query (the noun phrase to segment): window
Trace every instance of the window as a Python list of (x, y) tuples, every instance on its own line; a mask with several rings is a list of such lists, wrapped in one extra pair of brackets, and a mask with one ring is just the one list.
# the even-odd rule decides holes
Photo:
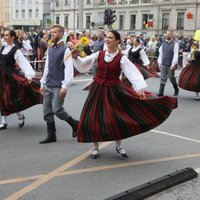
[(151, 3), (151, 0), (142, 0), (142, 4), (143, 2), (144, 4), (147, 3)]
[(177, 29), (180, 30), (184, 29), (184, 14), (186, 13), (183, 12), (181, 12), (177, 14)]
[(25, 18), (25, 10), (23, 9), (22, 11), (21, 18)]
[(142, 29), (146, 29), (147, 28), (148, 18), (148, 14), (143, 14), (142, 17)]
[(77, 30), (79, 27), (79, 15), (77, 15)]
[(138, 4), (139, 2), (139, 0), (131, 0), (130, 3), (131, 4)]
[(86, 0), (86, 4), (91, 4), (91, 0)]
[(39, 9), (36, 9), (35, 16), (37, 18), (39, 18)]
[(32, 9), (29, 9), (28, 14), (28, 18), (31, 19), (32, 17)]
[(69, 0), (65, 0), (65, 5), (69, 5)]
[(86, 16), (86, 29), (89, 29), (90, 27), (90, 16)]
[(162, 18), (162, 29), (165, 30), (169, 28), (169, 13), (163, 13)]
[(122, 30), (124, 29), (124, 15), (119, 15), (119, 29)]
[(69, 16), (67, 14), (64, 18), (64, 27), (67, 28), (68, 28), (69, 23), (68, 22)]
[(56, 24), (59, 24), (60, 22), (59, 16), (56, 16)]
[(135, 29), (136, 17), (136, 15), (131, 15), (130, 18), (130, 29)]
[(56, 6), (59, 6), (59, 0), (55, 0), (56, 2)]
[(147, 29), (149, 27), (153, 27), (153, 16), (154, 18), (153, 14), (143, 14), (142, 17), (142, 29)]
[(20, 17), (19, 16), (19, 12), (20, 11), (16, 10), (16, 18)]

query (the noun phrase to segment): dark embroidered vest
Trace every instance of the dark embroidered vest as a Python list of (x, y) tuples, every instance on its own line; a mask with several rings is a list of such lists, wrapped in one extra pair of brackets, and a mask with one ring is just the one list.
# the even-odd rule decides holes
[(133, 63), (141, 64), (142, 62), (142, 60), (140, 58), (140, 51), (142, 50), (141, 46), (140, 48), (137, 48), (139, 49), (133, 52), (132, 51), (133, 47), (131, 47), (129, 51), (128, 56), (129, 60)]
[(17, 51), (17, 47), (15, 45), (7, 54), (3, 55), (2, 53), (5, 47), (6, 46), (3, 46), (0, 51), (0, 68), (4, 67), (7, 70), (13, 70), (11, 71), (15, 70), (14, 71), (16, 70), (16, 66), (15, 65), (16, 61), (14, 57), (15, 52)]
[(174, 55), (174, 49), (175, 43), (173, 40), (169, 42), (164, 41), (162, 45), (162, 49), (163, 53), (162, 62), (161, 64), (165, 66), (171, 66)]
[(47, 61), (49, 62), (47, 78), (46, 85), (50, 87), (60, 87), (64, 78), (64, 70), (65, 66), (63, 62), (64, 54), (67, 47), (66, 45), (61, 45), (56, 48), (52, 47), (49, 48), (48, 53), (49, 60)]
[(120, 63), (121, 57), (124, 56), (120, 53), (117, 54), (111, 62), (108, 62), (104, 61), (105, 51), (101, 51), (99, 54), (98, 63), (98, 70), (97, 74), (94, 78), (94, 81), (99, 84), (102, 85), (104, 84), (104, 86), (114, 86), (120, 84), (120, 82), (119, 77), (121, 72)]

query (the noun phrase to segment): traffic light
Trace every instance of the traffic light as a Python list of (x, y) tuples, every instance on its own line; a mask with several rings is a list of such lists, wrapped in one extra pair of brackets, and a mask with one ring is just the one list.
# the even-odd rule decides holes
[(105, 10), (104, 17), (104, 24), (106, 25), (110, 25), (115, 22), (115, 19), (116, 15), (115, 14), (116, 10), (113, 10), (109, 8)]
[(105, 25), (109, 25), (109, 9), (106, 9), (104, 15), (104, 23)]
[(113, 24), (115, 21), (116, 14), (115, 16), (115, 14), (116, 10), (111, 10), (110, 8), (110, 12), (109, 15), (110, 13), (109, 18), (109, 24)]

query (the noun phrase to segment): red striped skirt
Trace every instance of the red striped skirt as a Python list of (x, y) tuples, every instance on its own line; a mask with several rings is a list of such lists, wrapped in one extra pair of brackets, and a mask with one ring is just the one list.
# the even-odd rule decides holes
[(111, 141), (124, 139), (129, 137), (143, 133), (158, 126), (167, 119), (173, 109), (177, 107), (177, 99), (172, 97), (165, 96), (161, 97), (158, 97), (150, 92), (146, 92), (146, 96), (147, 96), (145, 100), (140, 100), (137, 93), (131, 88), (126, 86), (122, 82), (120, 85), (107, 87), (101, 86), (93, 82), (90, 89), (89, 93), (82, 111), (78, 128), (78, 142), (90, 142)]
[(2, 114), (3, 115), (7, 115), (24, 110), (34, 105), (42, 103), (43, 99), (43, 98), (39, 91), (40, 86), (39, 82), (33, 81), (29, 86), (29, 84), (26, 78), (24, 78), (21, 74), (16, 72), (12, 73), (11, 71), (7, 72), (4, 68), (1, 68), (0, 75), (0, 110)]
[(200, 63), (198, 64), (189, 64), (184, 68), (183, 69), (180, 74), (179, 79), (179, 87), (185, 90), (193, 91), (196, 92), (200, 92)]

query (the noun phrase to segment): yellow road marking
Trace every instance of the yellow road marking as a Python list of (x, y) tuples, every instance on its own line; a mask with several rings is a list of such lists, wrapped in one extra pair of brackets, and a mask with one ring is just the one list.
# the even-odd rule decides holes
[[(200, 153), (196, 153), (198, 154), (190, 154), (182, 156), (167, 157), (155, 159), (150, 160), (138, 161), (130, 162), (126, 163), (118, 164), (103, 166), (87, 168), (83, 169), (71, 170), (66, 171), (59, 174), (57, 176), (71, 175), (76, 174), (85, 173), (98, 171), (107, 170), (119, 168), (129, 167), (131, 166), (144, 165), (156, 163), (161, 162), (169, 161), (173, 161), (185, 159), (195, 158), (200, 157)], [(34, 176), (18, 178), (16, 179), (2, 180), (0, 181), (0, 185), (10, 184), (15, 183), (19, 183), (21, 182), (34, 180), (43, 178), (46, 175), (37, 175), (39, 176)]]
[(38, 175), (36, 176), (23, 177), (19, 178), (11, 179), (4, 180), (0, 180), (0, 185), (10, 184), (23, 182), (26, 181), (30, 181), (42, 178), (44, 175)]
[(67, 171), (62, 173), (62, 175), (69, 175), (83, 173), (99, 171), (106, 170), (114, 169), (119, 168), (129, 167), (131, 166), (144, 165), (156, 163), (169, 161), (173, 161), (185, 159), (194, 158), (200, 157), (200, 153), (196, 153), (198, 154), (192, 154), (181, 156), (168, 157), (155, 159), (149, 160), (140, 161), (124, 163), (120, 164), (109, 165), (105, 166), (93, 167), (84, 169), (72, 170)]
[[(90, 155), (91, 151), (91, 150), (88, 151), (74, 159), (68, 162), (62, 166), (43, 176), (39, 179), (15, 193), (10, 196), (4, 200), (16, 200), (20, 198), (30, 192), (34, 190), (40, 186), (44, 184), (52, 179), (57, 176), (64, 172), (64, 171), (77, 164), (88, 157)], [(107, 143), (103, 143), (100, 145), (100, 149), (105, 147), (112, 143), (113, 142), (105, 142)]]

